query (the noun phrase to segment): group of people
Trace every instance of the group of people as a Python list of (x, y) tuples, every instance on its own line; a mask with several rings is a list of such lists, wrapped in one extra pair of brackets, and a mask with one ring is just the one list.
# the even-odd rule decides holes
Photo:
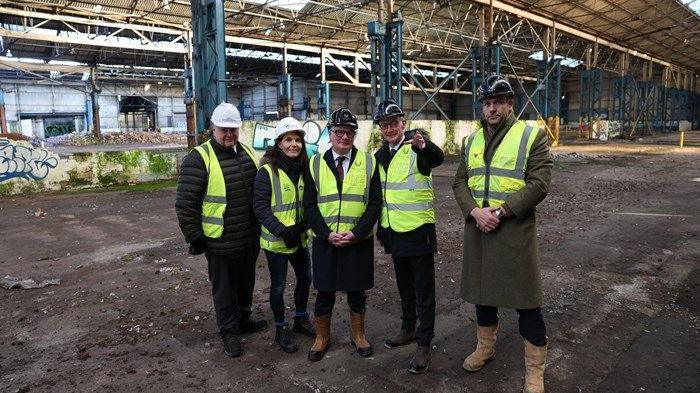
[[(310, 361), (322, 361), (331, 344), (331, 322), (337, 292), (345, 292), (350, 312), (351, 343), (362, 358), (372, 356), (373, 348), (365, 335), (367, 291), (374, 286), (374, 229), (382, 249), (392, 257), (401, 306), (401, 322), (396, 334), (384, 340), (384, 347), (390, 349), (416, 342), (416, 349), (407, 371), (420, 375), (429, 367), (436, 314), (434, 256), (437, 251), (436, 222), (432, 170), (442, 164), (445, 154), (422, 130), (407, 130), (404, 110), (392, 100), (383, 100), (374, 110), (373, 119), (381, 131), (384, 143), (373, 155), (353, 146), (358, 127), (356, 116), (346, 107), (331, 113), (327, 126), (332, 148), (308, 157), (301, 123), (289, 116), (276, 125), (274, 143), (258, 165), (251, 148), (238, 141), (241, 118), (235, 106), (224, 102), (211, 113), (212, 138), (191, 151), (182, 162), (176, 198), (177, 217), (191, 254), (206, 254), (218, 327), (226, 355), (234, 357), (243, 355), (242, 335), (267, 329), (266, 321), (253, 319), (251, 311), (256, 259), (262, 247), (270, 273), (270, 303), (275, 325), (275, 341), (285, 353), (297, 352), (296, 333), (315, 338), (307, 356)], [(465, 219), (461, 297), (477, 307), (476, 349), (462, 363), (465, 371), (477, 371), (494, 358), (499, 307), (514, 309), (519, 313), (519, 330), (524, 340), (526, 373), (524, 393), (543, 392), (547, 339), (541, 308), (542, 298), (537, 251), (535, 207), (547, 196), (552, 166), (546, 133), (516, 119), (513, 110), (514, 92), (506, 79), (493, 74), (478, 89), (484, 117), (476, 131), (464, 139), (452, 189)], [(283, 298), (289, 264), (296, 274), (293, 320), (287, 320)], [(313, 324), (307, 309), (311, 282), (316, 291)]]

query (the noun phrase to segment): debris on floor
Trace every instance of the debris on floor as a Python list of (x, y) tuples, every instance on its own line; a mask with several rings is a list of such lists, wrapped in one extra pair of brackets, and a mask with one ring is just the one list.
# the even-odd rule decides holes
[(14, 289), (18, 288), (23, 289), (29, 289), (42, 288), (51, 285), (59, 285), (61, 280), (57, 278), (58, 279), (50, 279), (44, 280), (39, 283), (32, 279), (22, 279), (7, 275), (0, 279), (0, 287), (7, 289)]

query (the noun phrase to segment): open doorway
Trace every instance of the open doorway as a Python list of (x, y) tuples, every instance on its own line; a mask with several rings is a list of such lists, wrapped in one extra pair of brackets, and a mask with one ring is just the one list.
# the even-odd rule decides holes
[(158, 128), (156, 123), (157, 115), (157, 110), (156, 97), (126, 96), (121, 99), (119, 103), (119, 117), (120, 129), (126, 132), (133, 132), (154, 131)]

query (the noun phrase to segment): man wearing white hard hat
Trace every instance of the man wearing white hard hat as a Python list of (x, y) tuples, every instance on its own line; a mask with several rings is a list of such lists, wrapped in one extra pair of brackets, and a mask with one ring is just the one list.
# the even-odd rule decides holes
[(179, 173), (176, 201), (176, 211), (181, 230), (189, 247), (190, 254), (196, 255), (204, 253), (208, 263), (208, 269), (217, 321), (218, 331), (223, 340), (225, 354), (232, 357), (242, 356), (243, 352), (241, 335), (264, 330), (267, 326), (265, 320), (252, 320), (252, 297), (255, 280), (255, 263), (259, 253), (259, 240), (260, 228), (252, 209), (253, 183), (257, 170), (257, 165), (252, 149), (238, 141), (239, 131), (242, 124), (240, 113), (233, 104), (223, 103), (214, 109), (211, 117), (212, 131), (211, 139), (192, 150), (183, 160)]
[[(257, 173), (254, 188), (254, 211), (261, 224), (260, 246), (264, 251), (267, 259), (271, 281), (269, 299), (276, 327), (275, 341), (284, 352), (291, 353), (298, 351), (293, 332), (315, 338), (315, 329), (308, 317), (307, 306), (311, 281), (311, 266), (308, 248), (308, 226), (304, 218), (304, 212), (302, 203), (305, 185), (302, 174), (309, 163), (304, 138), (305, 133), (301, 123), (292, 117), (286, 117), (276, 125), (274, 145), (267, 152), (264, 159), (265, 163)], [(292, 265), (296, 278), (296, 285), (294, 291), (294, 322), (291, 326), (286, 322), (285, 315), (284, 292), (286, 285), (288, 265)]]

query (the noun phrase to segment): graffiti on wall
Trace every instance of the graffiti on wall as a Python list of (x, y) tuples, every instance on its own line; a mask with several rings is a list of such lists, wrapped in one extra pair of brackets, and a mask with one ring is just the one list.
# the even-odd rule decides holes
[[(303, 125), (305, 132), (305, 138), (307, 153), (310, 155), (316, 154), (319, 150), (324, 151), (330, 147), (330, 142), (328, 130), (320, 125), (315, 120), (307, 120)], [(275, 127), (266, 124), (256, 123), (253, 138), (253, 149), (264, 151), (270, 146), (274, 145), (275, 135)]]
[(74, 132), (76, 130), (75, 126), (75, 122), (73, 117), (56, 117), (54, 118), (44, 118), (44, 135), (46, 138), (54, 136), (62, 135)]
[(43, 148), (36, 148), (25, 142), (13, 141), (5, 139), (0, 139), (0, 182), (15, 178), (21, 178), (29, 180), (41, 180), (45, 178), (51, 170), (57, 167), (58, 163), (58, 157), (54, 154)]

